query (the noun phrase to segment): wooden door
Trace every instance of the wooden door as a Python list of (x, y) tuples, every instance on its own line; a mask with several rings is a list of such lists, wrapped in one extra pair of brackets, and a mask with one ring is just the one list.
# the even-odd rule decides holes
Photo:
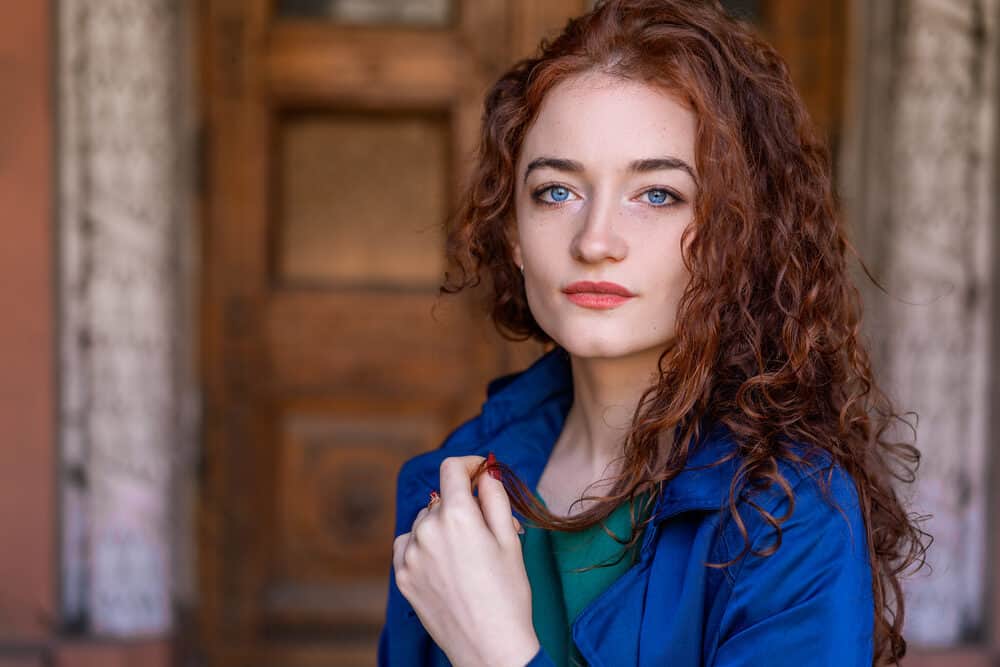
[(443, 225), (453, 211), (462, 175), (468, 172), (486, 87), (506, 66), (583, 8), (583, 1), (483, 0), (208, 0), (199, 15), (205, 145), (203, 269), (204, 468), (199, 529), (200, 647), (209, 665), (373, 665), (390, 569), (396, 473), (405, 459), (437, 445), (453, 427), (479, 410), (488, 378), (523, 366), (540, 348), (501, 343), (472, 295), (437, 297), (445, 266)]

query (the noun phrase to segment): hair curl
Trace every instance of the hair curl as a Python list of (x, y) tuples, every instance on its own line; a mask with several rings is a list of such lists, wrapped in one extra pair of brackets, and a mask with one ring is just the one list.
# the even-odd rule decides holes
[[(618, 504), (648, 490), (647, 509), (656, 500), (662, 484), (680, 473), (703, 419), (722, 421), (736, 437), (741, 464), (730, 488), (729, 509), (750, 549), (735, 501), (745, 487), (777, 484), (794, 504), (793, 492), (778, 470), (778, 460), (809, 464), (813, 453), (826, 453), (845, 468), (858, 487), (873, 572), (875, 664), (897, 663), (907, 650), (902, 635), (904, 604), (900, 578), (912, 564), (924, 565), (929, 536), (904, 509), (892, 481), (912, 482), (921, 457), (914, 445), (887, 439), (895, 420), (909, 425), (878, 386), (860, 333), (861, 299), (847, 272), (848, 250), (875, 281), (847, 237), (833, 189), (829, 152), (813, 126), (780, 55), (744, 24), (730, 17), (717, 2), (701, 0), (609, 0), (569, 22), (557, 38), (542, 40), (537, 55), (517, 61), (486, 94), (477, 162), (448, 236), (448, 254), (459, 275), (446, 274), (441, 293), (453, 293), (489, 279), (491, 318), (507, 339), (552, 342), (531, 315), (508, 236), (512, 224), (515, 164), (525, 136), (547, 92), (561, 80), (593, 70), (661, 87), (689, 103), (698, 118), (695, 146), (699, 177), (694, 221), (683, 234), (684, 262), (692, 276), (679, 304), (674, 342), (659, 359), (659, 380), (642, 395), (624, 445), (623, 463), (609, 495), (581, 498), (599, 502), (572, 517), (553, 516), (507, 468), (502, 472), (515, 510), (544, 529), (578, 530), (604, 521)], [(674, 445), (663, 462), (655, 460), (659, 434), (675, 430)], [(783, 520), (755, 506), (780, 537)], [(791, 452), (790, 441), (808, 447), (804, 459)], [(640, 537), (633, 529), (629, 547)]]

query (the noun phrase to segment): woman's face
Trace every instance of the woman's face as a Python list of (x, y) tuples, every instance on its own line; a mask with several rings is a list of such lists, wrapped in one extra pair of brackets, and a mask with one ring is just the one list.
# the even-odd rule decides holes
[[(681, 234), (692, 220), (696, 183), (694, 152), (695, 115), (663, 90), (598, 73), (586, 73), (560, 82), (548, 92), (526, 136), (516, 168), (516, 238), (512, 239), (515, 262), (523, 264), (527, 298), (532, 314), (543, 330), (570, 353), (582, 357), (618, 357), (667, 347), (674, 335), (677, 306), (689, 278), (681, 258)], [(607, 293), (588, 283), (614, 283), (603, 287), (623, 294)]]

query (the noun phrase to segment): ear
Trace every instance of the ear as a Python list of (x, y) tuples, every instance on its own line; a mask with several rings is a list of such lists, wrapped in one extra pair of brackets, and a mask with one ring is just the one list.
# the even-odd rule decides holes
[(523, 258), (517, 230), (516, 223), (512, 221), (507, 227), (506, 233), (512, 256), (515, 266), (521, 266), (523, 263)]
[(516, 242), (512, 244), (512, 255), (514, 262), (516, 266), (523, 266), (523, 258), (521, 252), (520, 244)]

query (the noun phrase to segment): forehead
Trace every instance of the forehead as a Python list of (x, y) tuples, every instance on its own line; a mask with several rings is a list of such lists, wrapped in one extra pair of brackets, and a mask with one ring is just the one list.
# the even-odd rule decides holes
[(694, 163), (695, 115), (680, 99), (662, 88), (601, 73), (585, 73), (561, 81), (548, 92), (525, 138), (519, 158), (519, 170), (529, 160), (542, 154), (577, 159), (592, 167), (591, 162), (623, 164), (635, 158), (666, 154)]

